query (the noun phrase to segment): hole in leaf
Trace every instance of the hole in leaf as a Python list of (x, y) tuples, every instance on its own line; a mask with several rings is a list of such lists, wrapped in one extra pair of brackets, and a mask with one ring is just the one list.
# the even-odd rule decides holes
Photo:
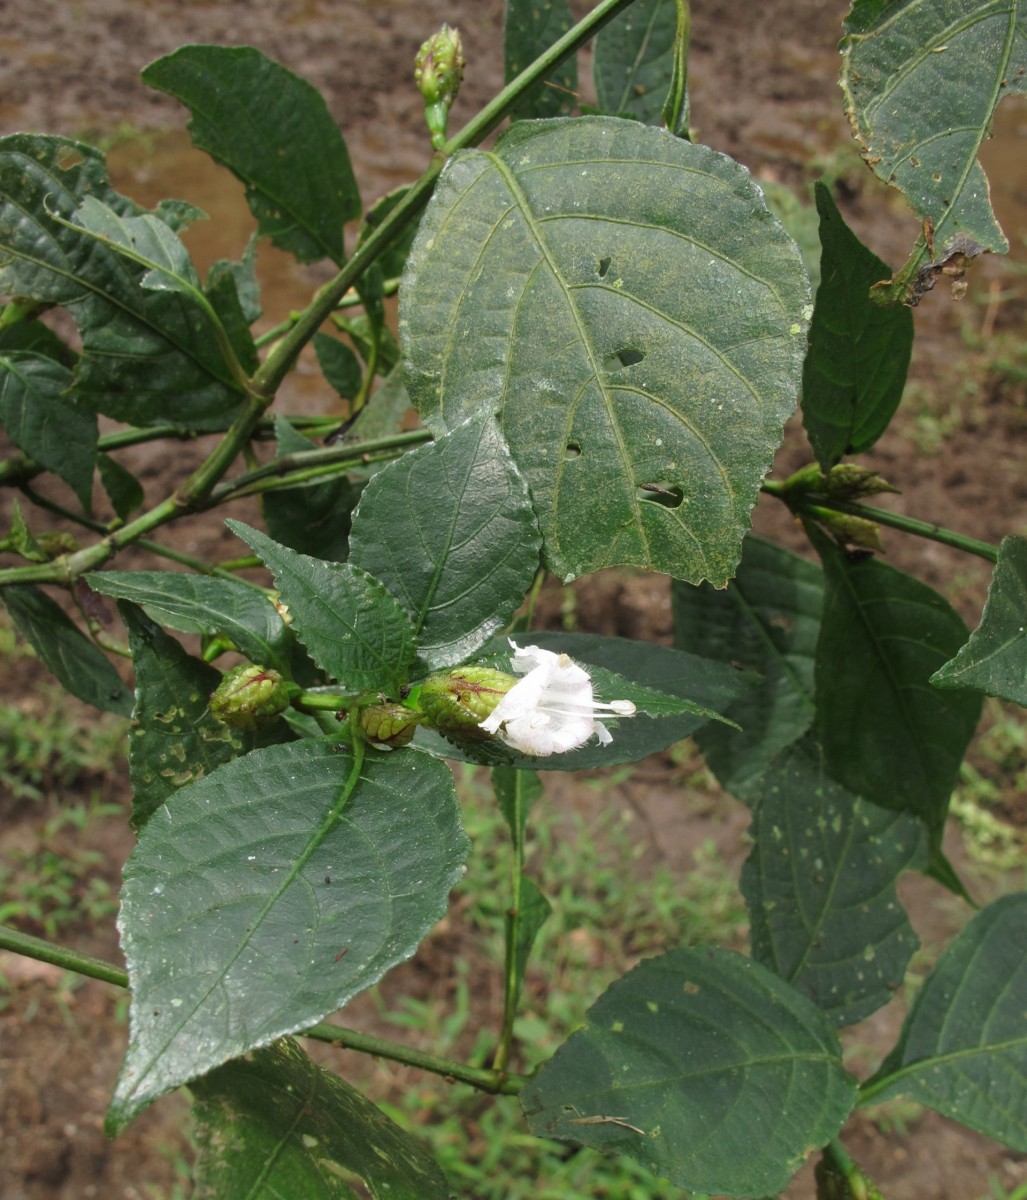
[(604, 278), (608, 272), (611, 264), (611, 257), (605, 257), (600, 260), (598, 266), (598, 275), (600, 278)]
[(607, 356), (604, 362), (604, 366), (607, 371), (614, 371), (635, 365), (643, 361), (646, 356), (644, 351), (631, 347), (626, 347)]
[(684, 499), (683, 489), (679, 485), (663, 482), (652, 482), (639, 484), (637, 496), (640, 501), (657, 504), (665, 508), (674, 509), (680, 507)]
[(565, 458), (569, 460), (579, 457), (581, 453), (581, 448), (580, 444), (573, 442), (567, 443)]

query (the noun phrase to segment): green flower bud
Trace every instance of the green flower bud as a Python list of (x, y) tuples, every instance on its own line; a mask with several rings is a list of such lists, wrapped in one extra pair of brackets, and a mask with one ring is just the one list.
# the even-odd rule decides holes
[(289, 686), (277, 671), (252, 664), (244, 664), (226, 673), (210, 699), (209, 709), (215, 719), (226, 725), (252, 732), (266, 726), (289, 706)]
[(415, 59), (414, 79), (425, 101), (425, 119), (432, 136), (432, 144), (437, 150), (445, 144), (449, 110), (459, 90), (465, 64), (459, 31), (444, 24), (440, 31), (423, 43)]
[(359, 709), (358, 724), (367, 739), (374, 743), (395, 747), (406, 746), (412, 741), (417, 725), (422, 721), (422, 716), (404, 705), (393, 702), (384, 702)]
[(464, 666), (432, 677), (420, 684), (410, 698), (424, 716), (425, 723), (445, 734), (452, 733), (479, 740), (487, 739), (491, 736), (480, 728), (480, 723), (488, 717), (496, 706), (517, 682), (516, 677), (489, 667)]

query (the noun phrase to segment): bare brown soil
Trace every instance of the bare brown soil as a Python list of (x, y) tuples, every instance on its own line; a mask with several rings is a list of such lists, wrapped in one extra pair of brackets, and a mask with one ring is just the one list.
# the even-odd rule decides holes
[[(175, 103), (138, 83), (138, 68), (187, 41), (255, 45), (318, 85), (343, 128), (368, 199), (418, 175), (429, 155), (409, 74), (416, 47), (444, 19), (461, 26), (470, 66), (453, 122), (459, 124), (493, 93), (500, 79), (500, 0), (153, 0), (145, 6), (132, 0), (16, 0), (5, 7), (0, 46), (0, 134), (22, 129), (84, 136), (131, 132), (111, 153), (121, 187), (145, 202), (174, 193), (212, 212), (211, 233), (242, 209), (237, 185), (184, 147), (184, 115)], [(184, 1099), (170, 1096), (148, 1111), (114, 1144), (104, 1138), (101, 1124), (126, 1039), (124, 997), (107, 985), (72, 980), (55, 968), (0, 954), (0, 1200), (170, 1197), (188, 1157)], [(996, 543), (1008, 532), (1027, 533), (1027, 485), (1021, 448), (1027, 417), (1027, 390), (994, 367), (995, 339), (1023, 329), (1027, 300), (1022, 280), (986, 262), (960, 308), (938, 292), (921, 305), (909, 413), (883, 440), (869, 460), (904, 490), (886, 503)], [(692, 68), (693, 120), (701, 139), (747, 163), (759, 179), (796, 184), (848, 141), (836, 80), (836, 46), (846, 5), (838, 0), (777, 0), (745, 6), (732, 0), (695, 0)], [(926, 1112), (895, 1112), (857, 1120), (846, 1142), (892, 1200), (976, 1200), (989, 1195), (990, 1178), (1010, 1190), (1027, 1180), (1025, 1159)], [(616, 803), (632, 809), (647, 832), (647, 857), (692, 870), (695, 848), (710, 838), (737, 869), (745, 855), (743, 810), (689, 795), (670, 761), (656, 758), (614, 789), (583, 791), (561, 777), (550, 800), (573, 807)], [(573, 620), (582, 628), (634, 637), (667, 638), (670, 625), (666, 582), (607, 571), (578, 587)], [(889, 559), (941, 589), (975, 624), (988, 577), (987, 565), (936, 546), (885, 533)], [(887, 261), (901, 262), (917, 228), (860, 167), (846, 164), (838, 191), (849, 220)], [(445, 1001), (450, 963), (478, 952), (457, 911), (433, 934), (414, 961), (389, 975), (384, 990)], [(925, 944), (938, 945), (965, 921), (965, 912), (925, 880), (908, 880), (906, 899)], [(91, 845), (103, 853), (102, 875), (114, 886), (132, 840), (124, 820), (109, 819), (90, 826)], [(304, 302), (318, 275), (267, 256), (280, 311)], [(63, 939), (82, 951), (118, 960), (114, 925), (85, 922), (65, 929)], [(407, 1075), (332, 1052), (326, 1058), (385, 1096), (406, 1084)], [(862, 1025), (851, 1040), (870, 1046), (862, 1071), (893, 1041), (901, 1015), (896, 1005)], [(32, 838), (39, 815), (0, 796), (4, 853)], [(1027, 228), (1023, 176), (995, 196), (1012, 237)], [(802, 545), (785, 514), (771, 504), (756, 513), (756, 528)], [(222, 537), (218, 518), (183, 535), (183, 548), (201, 554)], [(291, 410), (318, 403), (301, 366), (285, 400)], [(347, 1024), (381, 1033), (373, 1006), (359, 1000), (346, 1011)], [(555, 586), (543, 597), (542, 616), (554, 626), (561, 622), (568, 597)], [(779, 456), (781, 473), (807, 461), (801, 437), (795, 430)], [(128, 794), (122, 767), (97, 782), (108, 799)], [(167, 462), (136, 462), (154, 484), (169, 478)], [(1012, 126), (1005, 154), (1023, 158), (1023, 124)], [(4, 681), (5, 701), (16, 703), (29, 679)], [(786, 1195), (810, 1197), (813, 1183), (807, 1169)], [(192, 245), (199, 259), (226, 252), (201, 242)], [(1011, 803), (1011, 817), (1027, 823), (1024, 807)], [(982, 898), (1002, 881), (979, 880)], [(482, 975), (481, 1004), (491, 1001)], [(964, 861), (957, 838), (950, 853)]]

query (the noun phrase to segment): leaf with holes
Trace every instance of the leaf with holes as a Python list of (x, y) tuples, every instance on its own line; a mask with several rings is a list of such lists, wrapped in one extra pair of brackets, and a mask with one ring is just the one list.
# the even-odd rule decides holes
[(445, 765), (411, 749), (389, 755), (368, 751), (357, 786), (340, 816), (337, 807), (354, 762), (335, 745), (310, 739), (251, 752), (178, 792), (151, 817), (125, 867), (119, 926), (132, 989), (130, 1043), (109, 1115), (108, 1126), (116, 1132), (155, 1098), (243, 1053), (318, 1022), (410, 955), (443, 913), (469, 847), (460, 825), (451, 772)]
[(610, 987), (587, 1014), (585, 1027), (571, 1036), (520, 1094), (534, 1134), (631, 1156), (684, 1188), (733, 1196), (764, 1196), (781, 1190), (812, 1148), (833, 1138), (852, 1107), (856, 1081), (844, 1070), (836, 1034), (826, 1017), (814, 1004), (760, 965), (730, 951), (681, 949), (644, 962)]
[(846, 36), (842, 44), (842, 82), (849, 119), (868, 164), (880, 178), (901, 189), (918, 215), (933, 222), (936, 243), (948, 243), (956, 234), (980, 244), (976, 248), (1005, 251), (1009, 247), (991, 208), (988, 183), (977, 157), (990, 130), (994, 111), (1002, 96), (1027, 91), (1027, 10), (1022, 0), (996, 4), (993, 0), (908, 0), (856, 0), (845, 24)]
[(496, 411), (514, 459), (527, 478), (542, 528), (548, 565), (565, 580), (613, 564), (633, 564), (693, 581), (724, 583), (733, 571), (759, 487), (798, 396), (809, 288), (796, 246), (769, 212), (748, 172), (724, 156), (633, 121), (598, 117), (516, 124), (491, 151), (456, 154), (443, 173), (414, 242), (401, 292), (400, 318), (410, 396), (434, 431), (453, 428), (471, 415)]

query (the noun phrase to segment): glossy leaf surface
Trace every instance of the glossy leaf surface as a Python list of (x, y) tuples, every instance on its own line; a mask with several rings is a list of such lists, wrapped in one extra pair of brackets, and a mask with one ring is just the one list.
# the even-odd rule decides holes
[(613, 984), (588, 1012), (584, 1029), (574, 1033), (520, 1094), (534, 1134), (630, 1155), (683, 1188), (731, 1196), (764, 1196), (782, 1189), (810, 1150), (833, 1137), (853, 1106), (856, 1081), (843, 1070), (838, 1040), (826, 1016), (810, 1001), (758, 964), (725, 950), (676, 950), (647, 961)]
[(913, 341), (913, 312), (907, 305), (881, 306), (869, 298), (872, 285), (891, 276), (891, 269), (860, 242), (845, 223), (828, 189), (819, 182), (816, 186), (816, 203), (820, 218), (821, 274), (810, 331), (810, 346), (803, 372), (803, 422), (823, 471), (827, 471), (844, 455), (863, 453), (874, 444), (887, 427), (902, 397)]
[(932, 685), (947, 688), (971, 688), (1027, 707), (1027, 555), (1027, 539), (1010, 535), (1003, 540), (980, 624), (954, 658), (942, 666), (931, 678)]
[(347, 563), (327, 562), (298, 553), (239, 522), (229, 521), (228, 526), (252, 548), (274, 574), (281, 596), (294, 622), (293, 628), (315, 662), (333, 678), (354, 690), (380, 689), (395, 695), (403, 684), (414, 653), (414, 633), (409, 617), (385, 587), (366, 572)]
[(896, 1048), (867, 1086), (874, 1101), (903, 1094), (1019, 1151), (1027, 1152), (1027, 1021), (1027, 892), (1004, 896), (976, 914), (960, 935), (951, 943), (919, 991)]
[(343, 225), (360, 214), (360, 200), (345, 142), (320, 93), (311, 85), (251, 47), (191, 45), (155, 61), (142, 71), (142, 81), (179, 99), (193, 114), (188, 126), (194, 145), (228, 168), (245, 184), (247, 201), (263, 236), (305, 263), (326, 257), (340, 263), (344, 258)]
[(757, 490), (797, 398), (809, 297), (806, 277), (795, 245), (768, 211), (748, 172), (723, 156), (637, 122), (599, 117), (517, 124), (489, 151), (454, 155), (440, 179), (408, 261), (399, 314), (411, 397), (433, 430), (452, 429), (470, 415), (499, 411), (502, 432), (532, 491), (551, 569), (565, 580), (610, 564), (629, 563), (697, 582), (705, 578), (722, 585), (733, 571)]
[(418, 672), (423, 673), (465, 661), (512, 618), (531, 585), (539, 563), (540, 538), (525, 481), (512, 460), (495, 421), (471, 419), (432, 443), (410, 452), (378, 472), (365, 489), (354, 518), (349, 562), (379, 579), (404, 606), (411, 617), (418, 644)]
[(253, 1048), (316, 1023), (410, 955), (443, 911), (468, 849), (460, 824), (451, 774), (446, 766), (414, 751), (367, 755), (358, 785), (341, 815), (334, 816), (353, 761), (331, 744), (309, 740), (255, 750), (175, 794), (149, 821), (125, 867), (119, 926), (133, 993), (129, 1049), (109, 1115), (109, 1128), (117, 1131), (154, 1098)]
[(357, 1200), (359, 1194), (349, 1183), (363, 1182), (373, 1200), (446, 1200), (451, 1195), (444, 1175), (417, 1139), (402, 1130), (367, 1099), (337, 1076), (315, 1065), (294, 1040), (288, 1038), (229, 1063), (192, 1085), (199, 1151), (193, 1200), (282, 1200), (283, 1196), (312, 1200)]
[(40, 660), (68, 692), (101, 710), (128, 716), (132, 709), (132, 694), (101, 650), (67, 616), (57, 603), (41, 590), (31, 585), (13, 585), (3, 588), (2, 599), (19, 631), (32, 646)]
[(696, 732), (696, 738), (711, 769), (725, 788), (746, 802), (758, 796), (763, 773), (774, 756), (808, 730), (814, 718), (813, 683), (814, 661), (823, 597), (823, 572), (814, 564), (774, 544), (749, 535), (735, 578), (722, 591), (703, 584), (698, 588), (675, 581), (671, 588), (676, 646), (682, 650), (701, 650), (704, 656), (750, 669), (759, 678), (724, 711), (741, 729), (734, 729), (711, 723)]
[(287, 661), (288, 630), (268, 596), (244, 583), (198, 575), (165, 571), (142, 571), (132, 572), (104, 571), (87, 574), (87, 582), (97, 592), (141, 606), (158, 622), (177, 631), (208, 636), (217, 633), (226, 636), (245, 657), (260, 665), (282, 668)]
[(905, 968), (918, 943), (895, 891), (896, 878), (907, 868), (926, 865), (922, 828), (913, 816), (882, 809), (849, 793), (826, 777), (816, 743), (809, 737), (783, 753), (767, 773), (750, 831), (754, 847), (744, 866), (741, 883), (750, 916), (753, 957), (809, 997), (839, 1026), (853, 1024), (889, 1002), (904, 980)]
[(1003, 96), (1026, 90), (1027, 32), (1023, 0), (1000, 3), (986, 0), (899, 0), (885, 5), (879, 0), (856, 0), (845, 23), (842, 81), (849, 118), (868, 164), (880, 178), (903, 190), (918, 216), (932, 220), (936, 242), (946, 243), (956, 234), (966, 235), (985, 248), (1004, 252), (1009, 247), (991, 208), (988, 183), (976, 156), (990, 130), (994, 109)]

